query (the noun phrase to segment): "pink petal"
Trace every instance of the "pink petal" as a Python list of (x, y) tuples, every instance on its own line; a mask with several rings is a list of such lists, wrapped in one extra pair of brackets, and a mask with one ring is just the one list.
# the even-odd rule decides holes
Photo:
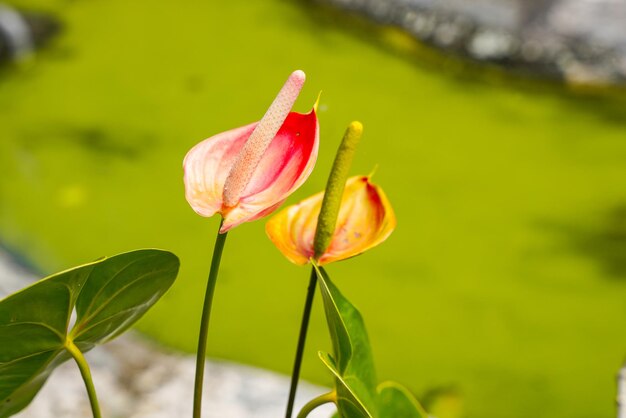
[(222, 210), (224, 184), (234, 162), (257, 123), (253, 123), (242, 127), (223, 132), (206, 139), (195, 146), (187, 153), (183, 162), (185, 190), (186, 199), (195, 212), (205, 217), (209, 217)]

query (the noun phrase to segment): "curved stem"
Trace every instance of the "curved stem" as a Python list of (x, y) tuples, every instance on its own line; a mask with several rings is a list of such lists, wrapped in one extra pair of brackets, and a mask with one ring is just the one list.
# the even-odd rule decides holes
[(332, 402), (336, 402), (337, 399), (335, 390), (331, 392), (321, 395), (313, 399), (306, 404), (305, 405), (298, 414), (296, 418), (305, 418), (316, 408), (324, 404)]
[(316, 288), (317, 276), (315, 269), (312, 268), (304, 308), (295, 358), (292, 373), (288, 402), (286, 412), (286, 418), (291, 418), (293, 411), (294, 402), (297, 388), (305, 345), (311, 311)]
[(81, 351), (77, 347), (72, 340), (67, 339), (65, 345), (66, 349), (74, 359), (77, 364), (86, 387), (93, 415), (94, 418), (101, 418), (101, 414), (94, 384), (92, 378), (89, 366)]
[(193, 418), (201, 418), (202, 391), (207, 343), (208, 329), (214, 291), (219, 269), (219, 267), (227, 233), (222, 234), (218, 233), (223, 223), (223, 219), (218, 229), (206, 290), (199, 334), (197, 353), (194, 391)]

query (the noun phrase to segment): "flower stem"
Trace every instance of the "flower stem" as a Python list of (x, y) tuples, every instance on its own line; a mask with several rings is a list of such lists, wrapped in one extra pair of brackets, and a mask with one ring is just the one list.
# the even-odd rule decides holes
[(301, 324), (299, 336), (293, 368), (288, 401), (285, 418), (291, 418), (293, 410), (302, 361), (305, 345), (308, 327), (317, 281), (317, 275), (314, 269), (312, 267), (304, 308)]
[(218, 229), (206, 290), (202, 313), (197, 352), (196, 367), (194, 390), (193, 418), (201, 418), (201, 413), (202, 393), (207, 343), (208, 329), (211, 310), (214, 291), (219, 269), (221, 258), (227, 235), (227, 233), (220, 234), (219, 229), (222, 225), (223, 219)]
[(81, 351), (77, 347), (71, 339), (66, 339), (65, 348), (74, 359), (77, 364), (84, 382), (88, 395), (92, 412), (93, 418), (101, 418), (101, 414), (98, 401), (89, 366)]
[[(340, 205), (348, 173), (356, 147), (361, 137), (363, 128), (360, 122), (355, 121), (348, 126), (336, 155), (328, 180), (321, 207), (314, 239), (314, 259), (316, 260), (324, 253), (330, 242), (334, 233)], [(308, 328), (317, 280), (316, 269), (312, 268), (304, 309), (292, 375), (288, 402), (286, 412), (286, 418), (291, 418), (294, 404)]]
[(331, 392), (321, 395), (313, 399), (306, 404), (302, 409), (297, 416), (297, 418), (305, 418), (316, 408), (324, 404), (332, 402), (336, 402), (337, 399), (335, 390)]

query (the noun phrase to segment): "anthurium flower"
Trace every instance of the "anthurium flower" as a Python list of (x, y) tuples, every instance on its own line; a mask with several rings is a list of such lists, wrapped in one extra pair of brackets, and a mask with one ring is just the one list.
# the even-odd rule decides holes
[(293, 192), (303, 184), (310, 174), (317, 158), (319, 139), (319, 127), (315, 108), (305, 115), (290, 111), (305, 81), (305, 74), (301, 71), (295, 71), (289, 77), (261, 121), (220, 133), (202, 141), (191, 149), (186, 156), (183, 163), (186, 200), (200, 216), (209, 217), (217, 213), (222, 215), (223, 223), (219, 233), (224, 233), (241, 223), (254, 220), (270, 214)]
[[(355, 176), (347, 180), (342, 199), (334, 234), (328, 248), (316, 260), (317, 264), (321, 265), (355, 256), (381, 243), (389, 236), (396, 226), (396, 216), (383, 190), (371, 182), (369, 176)], [(270, 219), (266, 225), (266, 231), (270, 239), (285, 256), (293, 263), (303, 265), (314, 258), (314, 239), (318, 217), (321, 208), (324, 192), (321, 192), (283, 210)]]

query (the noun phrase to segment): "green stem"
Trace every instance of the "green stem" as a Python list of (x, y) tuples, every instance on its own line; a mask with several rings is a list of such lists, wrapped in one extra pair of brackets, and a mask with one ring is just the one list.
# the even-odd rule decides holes
[(321, 395), (313, 399), (306, 404), (301, 410), (297, 416), (297, 418), (305, 418), (316, 408), (324, 404), (332, 402), (336, 402), (337, 399), (335, 390), (331, 392)]
[(288, 402), (286, 412), (286, 418), (291, 418), (293, 410), (302, 361), (312, 306), (315, 293), (317, 279), (317, 275), (314, 269), (312, 268), (304, 307), (296, 353), (292, 373)]
[(77, 364), (86, 387), (93, 415), (94, 418), (101, 418), (101, 414), (98, 401), (89, 366), (81, 351), (77, 347), (72, 340), (67, 339), (65, 345), (66, 349), (74, 359)]
[[(219, 269), (220, 262), (227, 234), (228, 233), (220, 234), (218, 229), (206, 290), (199, 334), (197, 353), (194, 393), (193, 418), (201, 418), (202, 397), (202, 393), (206, 354), (208, 330), (211, 310), (214, 291)], [(223, 221), (222, 221), (219, 228), (221, 228)]]
[[(325, 252), (333, 237), (347, 177), (357, 145), (362, 135), (363, 128), (361, 122), (355, 121), (348, 126), (338, 150), (329, 176), (317, 222), (316, 232), (314, 238), (314, 256), (310, 263), (314, 263)], [(292, 414), (305, 344), (310, 316), (314, 297), (317, 279), (316, 269), (312, 267), (310, 280), (306, 298), (292, 375), (289, 396), (286, 413), (286, 418), (291, 418)]]

